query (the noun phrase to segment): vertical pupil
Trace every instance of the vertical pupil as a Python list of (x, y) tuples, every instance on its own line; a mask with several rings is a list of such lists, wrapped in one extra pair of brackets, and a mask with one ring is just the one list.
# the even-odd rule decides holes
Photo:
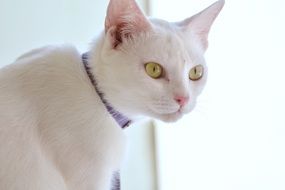
[(156, 68), (157, 67), (153, 66), (153, 72), (155, 73)]

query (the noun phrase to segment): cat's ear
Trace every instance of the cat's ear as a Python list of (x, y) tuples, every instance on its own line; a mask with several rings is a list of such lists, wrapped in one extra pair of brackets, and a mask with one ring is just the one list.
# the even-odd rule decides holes
[(208, 35), (211, 27), (215, 19), (218, 15), (223, 7), (225, 2), (224, 0), (219, 0), (207, 8), (195, 15), (191, 17), (186, 19), (178, 24), (179, 26), (183, 27), (183, 29), (194, 33), (199, 39), (201, 43), (204, 50), (206, 50), (208, 46)]
[(131, 37), (139, 33), (144, 32), (150, 30), (151, 26), (150, 22), (148, 20), (140, 9), (135, 0), (110, 0), (107, 11), (107, 13), (105, 21), (105, 34), (109, 33), (111, 37), (112, 43), (114, 48), (124, 41), (122, 39)]

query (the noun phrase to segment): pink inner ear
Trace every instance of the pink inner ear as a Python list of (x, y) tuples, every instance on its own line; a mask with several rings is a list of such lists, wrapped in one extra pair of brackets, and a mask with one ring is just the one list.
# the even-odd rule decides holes
[(223, 7), (225, 2), (223, 1), (225, 0), (220, 0), (210, 6), (199, 13), (177, 24), (188, 29), (194, 32), (199, 38), (204, 49), (206, 50), (208, 45), (208, 35), (211, 27), (214, 21)]
[(150, 24), (134, 0), (110, 0), (105, 21), (105, 32), (109, 31), (110, 28), (115, 28), (114, 34), (112, 35), (116, 38), (115, 41), (116, 43), (120, 43), (122, 42), (122, 38), (133, 36), (135, 34), (146, 31), (150, 29)]

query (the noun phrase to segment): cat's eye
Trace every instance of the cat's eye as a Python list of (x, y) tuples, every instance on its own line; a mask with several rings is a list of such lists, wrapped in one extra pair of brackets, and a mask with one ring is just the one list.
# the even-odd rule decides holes
[(193, 81), (196, 81), (202, 78), (203, 77), (204, 69), (202, 65), (198, 65), (194, 67), (190, 70), (189, 75), (189, 79)]
[(147, 74), (151, 77), (155, 79), (159, 78), (161, 77), (163, 73), (163, 69), (161, 65), (157, 63), (153, 62), (149, 62), (145, 64), (145, 69)]

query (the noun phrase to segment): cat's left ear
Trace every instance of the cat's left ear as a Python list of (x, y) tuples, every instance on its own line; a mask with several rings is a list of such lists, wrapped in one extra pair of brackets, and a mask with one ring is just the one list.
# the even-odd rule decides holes
[(183, 21), (178, 23), (178, 25), (182, 27), (183, 29), (194, 33), (199, 39), (201, 43), (204, 50), (206, 50), (208, 46), (208, 36), (211, 26), (223, 7), (225, 2), (224, 0), (219, 0), (210, 6), (199, 13), (191, 17), (186, 19)]
[(110, 34), (112, 42), (114, 48), (118, 46), (121, 42), (122, 43), (124, 38), (128, 38), (142, 32), (145, 32), (151, 29), (151, 25), (147, 18), (146, 17), (140, 9), (135, 0), (110, 0), (107, 11), (107, 13), (105, 21), (105, 32), (106, 34)]

